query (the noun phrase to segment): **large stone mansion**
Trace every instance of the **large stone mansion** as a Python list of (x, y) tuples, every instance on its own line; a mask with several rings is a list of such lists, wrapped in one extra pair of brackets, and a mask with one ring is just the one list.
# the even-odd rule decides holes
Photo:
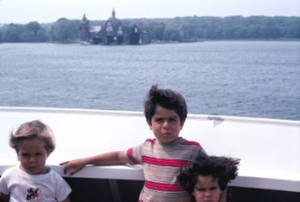
[(142, 44), (147, 44), (151, 42), (149, 30), (144, 27), (142, 23), (136, 23), (131, 27), (123, 26), (121, 20), (117, 19), (115, 11), (113, 9), (111, 17), (102, 25), (95, 26), (91, 26), (89, 21), (84, 14), (80, 24), (80, 38), (82, 43), (103, 44), (110, 45), (114, 44), (118, 45), (125, 44), (135, 45)]

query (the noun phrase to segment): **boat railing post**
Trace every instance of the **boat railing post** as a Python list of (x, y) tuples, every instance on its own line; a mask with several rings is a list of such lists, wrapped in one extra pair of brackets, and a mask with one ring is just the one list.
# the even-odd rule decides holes
[(114, 202), (121, 202), (120, 194), (119, 191), (118, 187), (117, 180), (111, 179), (109, 179), (109, 183), (113, 199)]

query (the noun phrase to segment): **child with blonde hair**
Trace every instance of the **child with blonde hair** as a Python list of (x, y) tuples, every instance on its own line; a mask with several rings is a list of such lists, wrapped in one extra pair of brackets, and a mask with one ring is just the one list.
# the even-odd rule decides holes
[(15, 149), (20, 165), (9, 168), (3, 174), (0, 179), (0, 201), (7, 202), (7, 201), (16, 202), (26, 201), (35, 202), (51, 202), (55, 201), (64, 202), (69, 202), (69, 196), (71, 189), (64, 179), (58, 174), (56, 172), (45, 166), (47, 158), (55, 150), (55, 144), (54, 137), (50, 128), (40, 121), (37, 120), (29, 122), (23, 123), (17, 130), (15, 133), (11, 132), (9, 143), (12, 148)]

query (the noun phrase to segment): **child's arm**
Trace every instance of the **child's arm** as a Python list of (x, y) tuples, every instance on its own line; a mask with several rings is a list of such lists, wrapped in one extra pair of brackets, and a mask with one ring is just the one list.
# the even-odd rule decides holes
[(9, 202), (9, 195), (6, 195), (0, 192), (0, 202)]
[(89, 164), (94, 165), (110, 165), (125, 164), (126, 162), (125, 156), (123, 151), (114, 151), (116, 152), (111, 152), (90, 157), (68, 161), (62, 163), (59, 165), (64, 165), (64, 171), (65, 175), (68, 171), (68, 170), (72, 168), (73, 170), (68, 174), (71, 176), (75, 174), (75, 173), (79, 171), (85, 166)]
[(62, 201), (59, 202), (70, 202), (70, 200), (68, 196), (67, 198)]

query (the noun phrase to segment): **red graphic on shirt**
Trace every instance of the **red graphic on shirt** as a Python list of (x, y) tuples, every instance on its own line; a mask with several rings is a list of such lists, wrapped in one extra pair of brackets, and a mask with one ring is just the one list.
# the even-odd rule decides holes
[(39, 188), (33, 189), (35, 188), (29, 188), (27, 191), (28, 193), (26, 197), (26, 200), (32, 202), (38, 202), (42, 195), (41, 190), (40, 192)]

